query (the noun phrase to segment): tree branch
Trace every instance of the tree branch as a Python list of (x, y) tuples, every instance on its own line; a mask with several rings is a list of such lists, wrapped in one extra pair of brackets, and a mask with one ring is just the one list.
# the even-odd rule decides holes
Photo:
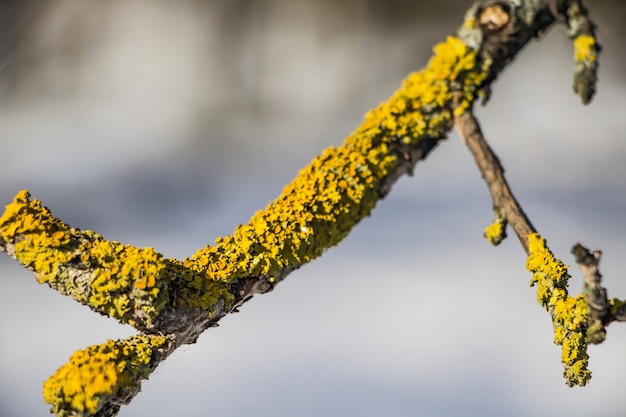
[(486, 231), (485, 235), (490, 242), (497, 245), (504, 238), (506, 223), (511, 226), (518, 238), (524, 250), (528, 255), (528, 235), (537, 232), (513, 194), (504, 176), (504, 171), (499, 160), (489, 146), (483, 136), (478, 123), (471, 113), (467, 112), (455, 118), (455, 127), (460, 136), (471, 152), (490, 191), (493, 201), (493, 207), (496, 214), (496, 224), (501, 226), (492, 232)]
[(599, 271), (599, 264), (602, 252), (597, 250), (592, 253), (580, 243), (578, 243), (572, 247), (571, 252), (574, 256), (583, 276), (583, 293), (587, 301), (587, 321), (588, 325), (587, 336), (587, 342), (597, 344), (603, 342), (606, 336), (606, 328), (612, 321), (626, 321), (626, 301), (622, 301), (616, 298), (609, 300), (607, 289), (601, 285), (602, 277)]
[[(512, 193), (504, 177), (504, 171), (499, 160), (485, 140), (478, 123), (470, 112), (455, 116), (455, 127), (472, 154), (491, 193), (495, 215), (494, 223), (486, 228), (485, 236), (490, 243), (497, 245), (506, 237), (506, 226), (510, 223), (528, 257), (527, 267), (533, 274), (531, 285), (538, 284), (537, 300), (551, 313), (555, 335), (555, 343), (562, 346), (562, 361), (565, 369), (563, 374), (569, 385), (585, 385), (591, 375), (587, 369), (588, 357), (586, 350), (587, 343), (599, 343), (603, 341), (606, 333), (604, 325), (615, 319), (610, 311), (621, 313), (625, 303), (615, 300), (610, 309), (606, 289), (600, 286), (601, 277), (597, 268), (600, 252), (596, 251), (593, 256), (581, 245), (574, 246), (573, 251), (585, 278), (583, 294), (575, 298), (568, 296), (567, 281), (570, 277), (564, 264), (556, 258), (547, 247), (544, 239), (539, 236)], [(594, 26), (588, 17), (587, 12), (580, 2), (560, 1), (549, 4), (550, 13), (562, 15), (569, 28), (569, 33), (574, 42), (575, 52), (574, 90), (581, 98), (584, 104), (589, 103), (595, 91), (597, 64), (597, 54), (600, 49), (595, 39)], [(501, 2), (489, 2), (479, 13), (479, 21), (489, 29), (500, 31), (504, 37), (514, 24), (507, 14), (508, 8)], [(497, 47), (494, 53), (500, 53)]]
[(569, 386), (577, 385), (585, 386), (592, 374), (588, 371), (587, 336), (587, 299), (582, 296), (574, 298), (569, 296), (567, 289), (567, 282), (570, 277), (563, 262), (555, 258), (547, 246), (545, 240), (539, 236), (513, 195), (504, 177), (502, 166), (483, 136), (477, 121), (469, 111), (455, 118), (455, 123), (457, 130), (473, 155), (492, 196), (496, 218), (494, 223), (486, 229), (485, 236), (494, 245), (499, 244), (504, 237), (507, 223), (511, 225), (528, 257), (526, 268), (534, 274), (530, 284), (538, 286), (537, 300), (551, 315), (555, 335), (554, 342), (562, 347), (562, 362), (564, 366), (564, 376)]
[(492, 82), (530, 40), (540, 35), (559, 20), (568, 24), (575, 47), (575, 91), (586, 104), (594, 94), (598, 47), (591, 24), (580, 0), (481, 0), (472, 5), (455, 35), (434, 47), (434, 55), (424, 69), (410, 75), (388, 101), (366, 114), (363, 122), (340, 146), (327, 149), (302, 170), (275, 201), (253, 215), (249, 222), (183, 260), (165, 259), (151, 248), (139, 248), (107, 240), (94, 232), (75, 229), (55, 217), (26, 191), (19, 192), (0, 219), (0, 249), (34, 272), (37, 280), (101, 313), (136, 327), (143, 334), (129, 339), (95, 345), (77, 353), (45, 383), (44, 397), (58, 416), (113, 416), (139, 392), (140, 382), (180, 345), (195, 342), (199, 334), (257, 294), (268, 292), (295, 270), (341, 241), (360, 220), (368, 215), (401, 175), (411, 174), (416, 163), (426, 157), (455, 124), (474, 153), (493, 194), (499, 233), (490, 233), (501, 240), (506, 222), (511, 224), (529, 256), (529, 266), (539, 287), (538, 300), (549, 309), (558, 328), (572, 327), (559, 333), (555, 326), (555, 341), (562, 343), (568, 383), (584, 384), (588, 378), (583, 329), (578, 321), (585, 314), (578, 299), (571, 299), (563, 289), (568, 276), (533, 228), (507, 186), (500, 163), (484, 141), (470, 110), (479, 97), (486, 103)]

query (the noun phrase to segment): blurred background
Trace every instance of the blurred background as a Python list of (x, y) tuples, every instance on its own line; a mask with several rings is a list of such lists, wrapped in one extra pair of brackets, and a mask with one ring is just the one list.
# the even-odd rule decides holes
[[(0, 205), (8, 204), (19, 189), (25, 188), (71, 226), (95, 230), (109, 239), (158, 249), (166, 256), (181, 258), (228, 233), (279, 194), (283, 186), (324, 147), (338, 144), (359, 123), (364, 113), (389, 96), (407, 74), (425, 65), (433, 45), (455, 30), (471, 1), (337, 0), (110, 0), (0, 1)], [(494, 249), (480, 235), (492, 218), (490, 198), (470, 155), (455, 133), (418, 166), (414, 178), (402, 178), (383, 202), (338, 246), (292, 275), (272, 293), (258, 297), (164, 362), (121, 416), (425, 416), (623, 416), (626, 411), (623, 389), (626, 325), (611, 324), (605, 344), (590, 347), (592, 380), (586, 388), (568, 388), (561, 376), (560, 349), (552, 344), (551, 320), (535, 300), (523, 252), (513, 236)], [(506, 168), (508, 179), (528, 214), (558, 256), (571, 265), (570, 247), (578, 241), (605, 253), (601, 267), (610, 296), (626, 297), (624, 277), (626, 242), (626, 50), (626, 2), (599, 0), (589, 3), (603, 47), (598, 94), (590, 106), (583, 106), (571, 90), (572, 47), (562, 26), (526, 48), (494, 85), (490, 105), (477, 111), (486, 135)], [(0, 258), (0, 415), (18, 417), (48, 415), (41, 396), (42, 384), (76, 349), (133, 334), (133, 329), (101, 316), (35, 282), (33, 275), (4, 254)], [(570, 291), (577, 295), (582, 284), (575, 266)]]

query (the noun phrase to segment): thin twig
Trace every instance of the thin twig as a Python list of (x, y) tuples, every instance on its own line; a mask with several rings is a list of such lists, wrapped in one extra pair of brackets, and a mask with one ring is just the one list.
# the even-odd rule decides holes
[(487, 184), (493, 200), (494, 211), (498, 212), (503, 211), (508, 222), (516, 234), (524, 250), (528, 253), (528, 243), (527, 236), (536, 231), (513, 194), (504, 176), (504, 171), (498, 158), (494, 153), (484, 138), (477, 120), (470, 112), (466, 112), (455, 118), (455, 127), (460, 136), (471, 152)]
[[(513, 194), (504, 176), (504, 170), (496, 156), (484, 138), (477, 120), (470, 112), (466, 112), (455, 118), (455, 127), (461, 138), (471, 152), (484, 179), (487, 184), (493, 200), (494, 211), (504, 213), (505, 218), (516, 234), (524, 250), (528, 253), (528, 235), (536, 231)], [(599, 271), (598, 267), (601, 256), (601, 251), (592, 252), (580, 244), (576, 244), (571, 251), (574, 256), (583, 276), (583, 291), (587, 304), (587, 343), (599, 344), (604, 341), (606, 334), (606, 326), (613, 321), (626, 321), (626, 302), (618, 300), (609, 300), (606, 288), (601, 285), (602, 276)]]

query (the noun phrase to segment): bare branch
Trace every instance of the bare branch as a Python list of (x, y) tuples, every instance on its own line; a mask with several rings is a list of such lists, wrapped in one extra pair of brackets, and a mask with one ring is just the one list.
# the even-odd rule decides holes
[(526, 253), (528, 254), (528, 235), (537, 232), (513, 194), (504, 176), (504, 171), (498, 158), (493, 152), (484, 138), (477, 121), (470, 112), (466, 112), (455, 119), (455, 127), (460, 136), (470, 150), (489, 189), (493, 200), (494, 212), (501, 213), (506, 221), (513, 229)]

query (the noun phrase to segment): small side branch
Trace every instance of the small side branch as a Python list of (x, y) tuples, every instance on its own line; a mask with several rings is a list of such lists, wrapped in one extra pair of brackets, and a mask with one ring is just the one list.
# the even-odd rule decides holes
[(584, 280), (583, 289), (583, 293), (587, 301), (588, 328), (587, 335), (587, 340), (589, 343), (598, 344), (603, 342), (606, 336), (606, 326), (615, 321), (626, 321), (626, 301), (622, 301), (616, 298), (609, 300), (606, 288), (601, 285), (602, 280), (602, 276), (599, 271), (599, 263), (601, 258), (602, 252), (598, 250), (592, 252), (578, 242), (571, 250), (581, 271)]
[[(551, 315), (554, 334), (554, 343), (561, 346), (564, 375), (567, 385), (585, 386), (591, 377), (591, 373), (588, 369), (587, 332), (591, 307), (585, 296), (570, 297), (567, 290), (567, 282), (570, 277), (564, 263), (555, 257), (546, 245), (545, 240), (537, 233), (515, 198), (504, 177), (504, 171), (498, 159), (487, 143), (474, 116), (469, 111), (455, 117), (455, 127), (470, 150), (489, 188), (493, 201), (496, 220), (493, 225), (487, 228), (486, 236), (491, 243), (496, 244), (500, 242), (493, 237), (504, 237), (504, 227), (507, 223), (511, 225), (528, 256), (526, 264), (527, 269), (534, 274), (530, 284), (537, 287), (537, 300)], [(499, 233), (490, 233), (491, 228), (498, 229)]]
[(501, 212), (516, 234), (524, 250), (528, 253), (528, 235), (536, 231), (513, 194), (504, 176), (504, 170), (498, 158), (485, 140), (477, 120), (470, 112), (466, 112), (455, 118), (455, 127), (460, 136), (471, 152), (490, 191), (493, 201), (494, 210), (497, 214)]
[[(564, 264), (554, 256), (546, 245), (545, 239), (538, 235), (508, 185), (504, 176), (504, 171), (497, 157), (488, 145), (474, 116), (469, 111), (455, 117), (455, 126), (462, 139), (470, 150), (491, 193), (496, 214), (496, 220), (493, 225), (487, 228), (486, 237), (494, 244), (500, 243), (493, 237), (499, 235), (500, 239), (504, 236), (504, 225), (510, 224), (528, 256), (526, 266), (533, 275), (531, 285), (537, 285), (537, 301), (550, 313), (554, 332), (554, 343), (561, 346), (564, 370), (563, 374), (567, 384), (585, 386), (592, 374), (587, 368), (588, 360), (586, 334), (587, 304), (584, 296), (572, 297), (567, 293), (567, 282), (570, 277)], [(499, 233), (490, 235), (489, 228), (499, 229)]]
[[(504, 176), (504, 170), (496, 156), (484, 138), (477, 120), (471, 113), (467, 112), (455, 118), (455, 128), (471, 152), (488, 187), (492, 197), (496, 219), (486, 232), (486, 236), (491, 243), (498, 244), (504, 234), (504, 227), (509, 223), (515, 232), (524, 250), (529, 255), (528, 236), (536, 231), (513, 194)], [(602, 276), (598, 267), (602, 254), (600, 250), (592, 252), (580, 244), (576, 244), (571, 251), (574, 256), (583, 276), (584, 282), (582, 293), (587, 303), (587, 322), (586, 339), (587, 343), (596, 344), (602, 343), (606, 336), (606, 326), (614, 321), (626, 321), (626, 302), (615, 298), (609, 300), (606, 288), (601, 285)], [(489, 229), (497, 230), (491, 233)]]

